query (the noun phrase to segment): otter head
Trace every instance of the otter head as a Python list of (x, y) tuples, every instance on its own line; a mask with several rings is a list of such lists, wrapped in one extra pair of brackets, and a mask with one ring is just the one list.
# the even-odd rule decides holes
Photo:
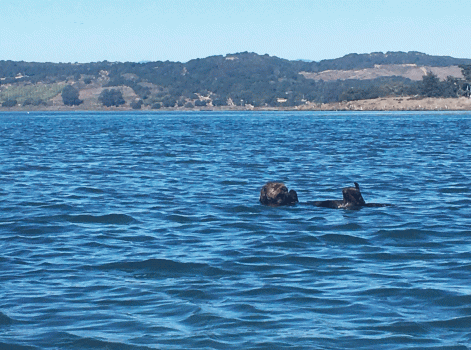
[(288, 194), (288, 204), (294, 204), (298, 202), (297, 192), (294, 190), (290, 190)]
[(345, 188), (342, 190), (343, 196), (343, 207), (358, 207), (365, 206), (365, 202), (361, 194), (359, 184), (355, 182), (354, 181), (355, 187), (349, 187)]
[(260, 193), (260, 202), (265, 205), (273, 206), (277, 206), (294, 204), (298, 202), (297, 193), (293, 190), (288, 191), (287, 187), (283, 183), (277, 182), (269, 182), (263, 186)]

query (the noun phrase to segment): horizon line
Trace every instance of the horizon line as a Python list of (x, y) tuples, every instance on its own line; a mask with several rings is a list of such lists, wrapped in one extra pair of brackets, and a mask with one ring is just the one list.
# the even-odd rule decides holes
[(79, 65), (84, 64), (99, 63), (103, 63), (105, 62), (114, 64), (125, 63), (133, 63), (142, 64), (156, 62), (165, 62), (180, 63), (184, 64), (194, 60), (203, 59), (220, 56), (225, 57), (233, 55), (248, 54), (254, 54), (260, 56), (267, 56), (281, 59), (294, 62), (298, 61), (302, 61), (306, 63), (316, 63), (335, 60), (354, 55), (368, 55), (379, 54), (383, 55), (400, 53), (409, 54), (413, 53), (432, 57), (451, 58), (461, 60), (471, 60), (471, 58), (456, 57), (448, 55), (433, 55), (418, 51), (385, 51), (387, 52), (378, 51), (366, 53), (349, 53), (339, 57), (322, 59), (317, 61), (303, 58), (295, 59), (288, 59), (274, 55), (271, 55), (267, 53), (263, 54), (251, 51), (240, 51), (240, 52), (210, 55), (203, 57), (196, 57), (186, 61), (156, 60), (125, 61), (110, 61), (106, 59), (99, 61), (78, 62), (46, 61), (29, 61), (5, 59), (0, 60), (0, 62), (19, 62), (30, 63), (71, 64), (75, 64)]

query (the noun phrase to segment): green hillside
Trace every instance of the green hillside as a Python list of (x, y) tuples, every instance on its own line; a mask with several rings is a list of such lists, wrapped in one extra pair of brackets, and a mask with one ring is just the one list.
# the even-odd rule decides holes
[[(0, 101), (4, 106), (21, 105), (51, 105), (53, 98), (58, 96), (66, 85), (72, 85), (79, 93), (84, 106), (91, 108), (105, 105), (114, 105), (114, 101), (109, 101), (110, 92), (113, 88), (117, 94), (126, 94), (120, 101), (134, 108), (159, 108), (221, 106), (289, 107), (310, 103), (323, 103), (392, 96), (417, 95), (429, 96), (458, 97), (467, 93), (471, 60), (440, 56), (432, 56), (416, 52), (396, 52), (347, 55), (341, 58), (317, 62), (291, 61), (267, 55), (244, 52), (222, 56), (214, 56), (185, 62), (144, 62), (140, 63), (126, 62), (62, 63), (47, 63), (0, 61)], [(461, 65), (464, 78), (450, 77), (444, 81), (438, 80), (433, 74), (429, 74), (421, 81), (414, 81), (402, 76), (385, 76), (367, 80), (354, 79), (325, 81), (306, 78), (302, 73), (312, 73), (330, 70), (347, 70), (371, 68), (377, 65), (395, 65), (413, 64), (419, 66), (445, 67)]]

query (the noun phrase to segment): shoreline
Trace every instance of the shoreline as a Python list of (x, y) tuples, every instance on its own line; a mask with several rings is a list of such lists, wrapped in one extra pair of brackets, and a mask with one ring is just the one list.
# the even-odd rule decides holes
[(464, 97), (454, 98), (437, 98), (404, 96), (406, 97), (388, 97), (373, 99), (337, 102), (329, 103), (307, 103), (302, 105), (291, 107), (254, 107), (250, 105), (242, 106), (233, 106), (190, 108), (179, 107), (154, 109), (149, 108), (133, 109), (128, 105), (117, 107), (87, 106), (68, 106), (62, 105), (36, 107), (30, 106), (0, 107), (0, 112), (16, 111), (19, 112), (51, 112), (56, 111), (60, 112), (75, 111), (105, 112), (128, 111), (142, 112), (177, 111), (285, 111), (392, 111), (471, 111), (471, 98)]

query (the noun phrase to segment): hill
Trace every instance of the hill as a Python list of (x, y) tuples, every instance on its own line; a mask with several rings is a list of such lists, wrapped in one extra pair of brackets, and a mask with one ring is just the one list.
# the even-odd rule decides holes
[[(0, 103), (7, 108), (14, 106), (23, 108), (38, 109), (72, 108), (77, 109), (101, 109), (111, 105), (117, 108), (153, 109), (164, 108), (271, 108), (290, 107), (393, 96), (414, 95), (452, 97), (465, 95), (470, 79), (471, 59), (459, 59), (446, 56), (432, 56), (415, 52), (396, 52), (347, 55), (341, 58), (316, 62), (292, 61), (266, 55), (245, 52), (192, 60), (185, 63), (165, 61), (133, 63), (129, 62), (61, 63), (47, 63), (0, 61)], [(62, 92), (66, 86), (73, 87), (66, 90), (74, 97), (67, 100)]]
[(430, 72), (437, 76), (440, 80), (444, 81), (450, 76), (462, 79), (464, 77), (461, 68), (455, 65), (442, 67), (422, 66), (418, 66), (415, 64), (389, 64), (387, 65), (376, 65), (372, 68), (357, 69), (349, 70), (329, 70), (318, 72), (300, 72), (305, 78), (310, 79), (327, 81), (344, 80), (370, 80), (382, 77), (390, 77), (394, 76), (401, 77), (416, 81), (422, 80), (424, 75)]
[(414, 64), (418, 66), (422, 66), (443, 67), (457, 65), (463, 65), (471, 64), (471, 59), (461, 59), (448, 56), (435, 56), (413, 51), (409, 52), (388, 52), (384, 53), (380, 52), (376, 52), (367, 54), (358, 54), (352, 53), (336, 59), (326, 60), (311, 63), (309, 71), (316, 72), (327, 70), (351, 70), (368, 68), (372, 68), (376, 65), (393, 65)]

